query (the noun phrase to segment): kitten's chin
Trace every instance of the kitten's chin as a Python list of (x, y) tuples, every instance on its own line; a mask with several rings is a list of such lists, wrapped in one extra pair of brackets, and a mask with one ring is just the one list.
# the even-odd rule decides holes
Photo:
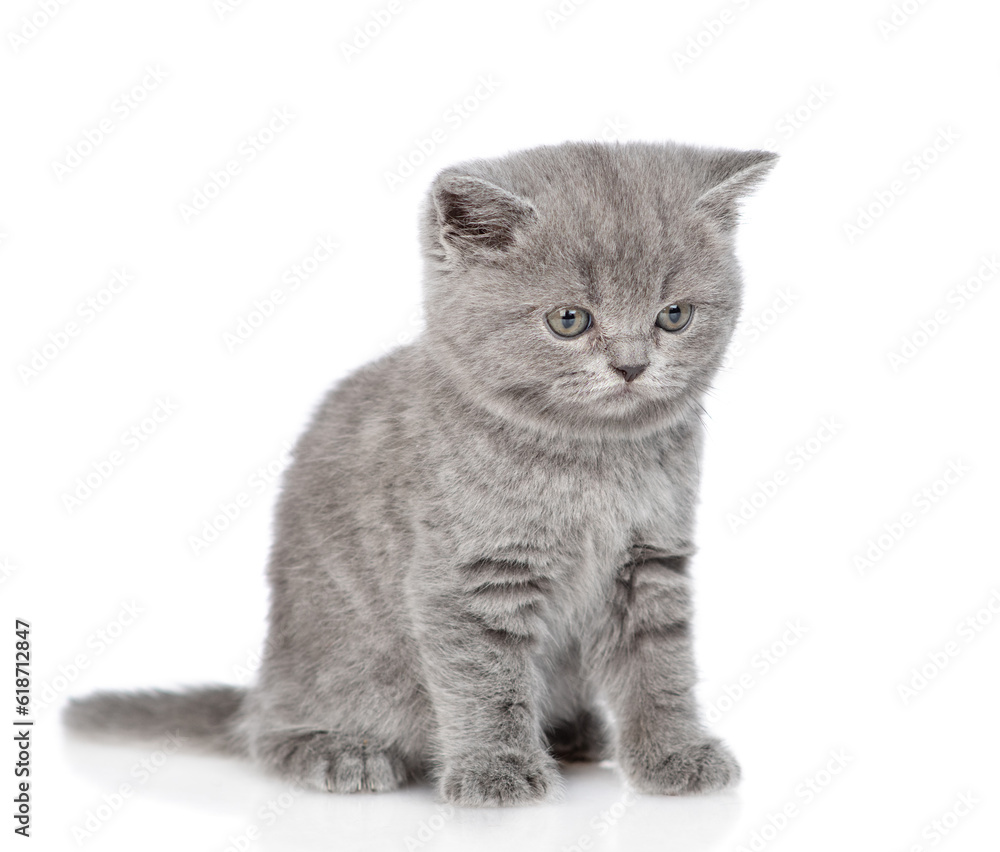
[(497, 415), (537, 430), (577, 437), (606, 439), (612, 437), (640, 437), (667, 429), (697, 413), (696, 401), (682, 393), (674, 397), (652, 396), (648, 391), (623, 385), (601, 392), (594, 392), (570, 403), (558, 400), (536, 405), (527, 404), (523, 395), (503, 401), (493, 397), (487, 404)]
[(615, 428), (627, 432), (646, 432), (669, 426), (687, 414), (693, 407), (686, 402), (684, 395), (677, 398), (652, 398), (647, 392), (627, 386), (623, 386), (612, 391), (599, 400), (595, 400), (593, 406), (588, 406), (587, 416), (592, 421), (600, 424), (603, 429)]
[(668, 429), (690, 416), (695, 407), (681, 403), (664, 402), (654, 405), (646, 405), (630, 407), (618, 406), (597, 407), (578, 418), (575, 427), (580, 433), (605, 438), (614, 435), (633, 437), (640, 437)]

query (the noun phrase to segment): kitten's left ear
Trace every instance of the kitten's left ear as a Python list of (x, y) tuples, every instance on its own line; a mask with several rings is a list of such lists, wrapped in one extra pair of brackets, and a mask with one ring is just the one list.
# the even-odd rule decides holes
[(695, 208), (707, 213), (719, 223), (725, 231), (732, 230), (738, 222), (738, 200), (750, 192), (768, 173), (776, 163), (778, 155), (772, 152), (755, 150), (751, 151), (720, 151), (712, 153), (708, 162), (707, 177), (708, 188), (695, 202)]
[(473, 256), (485, 257), (505, 250), (513, 244), (518, 230), (537, 219), (537, 212), (530, 202), (486, 180), (465, 175), (444, 175), (435, 182), (432, 193), (439, 229), (439, 237), (446, 250), (453, 251), (464, 257)]

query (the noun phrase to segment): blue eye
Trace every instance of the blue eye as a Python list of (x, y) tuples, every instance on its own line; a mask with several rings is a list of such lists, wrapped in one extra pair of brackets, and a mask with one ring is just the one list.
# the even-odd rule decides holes
[(659, 312), (655, 324), (662, 329), (669, 332), (677, 332), (682, 330), (690, 323), (695, 307), (689, 303), (676, 303), (668, 306)]
[(566, 307), (560, 307), (546, 315), (546, 322), (550, 329), (559, 337), (569, 338), (577, 336), (590, 328), (592, 320), (591, 314), (582, 308)]

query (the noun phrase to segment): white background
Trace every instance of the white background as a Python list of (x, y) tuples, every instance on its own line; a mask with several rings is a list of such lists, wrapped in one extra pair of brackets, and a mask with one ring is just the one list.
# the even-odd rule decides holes
[[(471, 4), (450, 0), (401, 1), (388, 24), (349, 58), (343, 48), (384, 4), (243, 2), (229, 11), (208, 0), (165, 3), (71, 2), (46, 21), (41, 1), (11, 0), (0, 15), (0, 246), (3, 464), (0, 510), (3, 652), (13, 661), (13, 618), (31, 621), (34, 677), (33, 840), (38, 849), (368, 849), (981, 850), (997, 847), (1000, 588), (997, 553), (997, 152), (1000, 148), (996, 3), (972, 2), (802, 4), (791, 0)], [(265, 569), (275, 470), (329, 384), (419, 330), (418, 204), (439, 167), (543, 143), (600, 137), (777, 149), (782, 161), (746, 208), (738, 247), (746, 274), (746, 323), (712, 395), (699, 532), (697, 646), (709, 716), (743, 761), (744, 782), (731, 794), (699, 798), (628, 798), (612, 766), (568, 770), (564, 802), (500, 812), (440, 811), (428, 787), (379, 796), (295, 795), (243, 763), (140, 746), (92, 746), (64, 740), (56, 717), (65, 697), (99, 688), (249, 681), (264, 634)], [(244, 342), (228, 347), (224, 339), (322, 238), (339, 246)], [(245, 505), (216, 540), (196, 553), (191, 539), (238, 497)], [(121, 461), (78, 506), (64, 499), (115, 451)], [(139, 441), (122, 438), (166, 401), (174, 411)], [(266, 147), (246, 154), (278, 109), (292, 116)], [(13, 753), (8, 742), (0, 772), (4, 815), (11, 809)], [(217, 194), (211, 176), (233, 159), (240, 172)], [(215, 198), (194, 217), (182, 212), (207, 185)], [(133, 281), (118, 294), (105, 288), (119, 269)], [(14, 705), (9, 662), (2, 706)], [(80, 308), (92, 297), (106, 301), (98, 315)]]

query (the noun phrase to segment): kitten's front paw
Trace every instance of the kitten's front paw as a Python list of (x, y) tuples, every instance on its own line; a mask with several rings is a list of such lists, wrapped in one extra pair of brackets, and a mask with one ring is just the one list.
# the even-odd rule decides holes
[(495, 752), (480, 752), (464, 755), (447, 766), (441, 780), (441, 792), (446, 801), (457, 805), (472, 806), (507, 806), (541, 801), (556, 788), (559, 778), (555, 761), (545, 752), (527, 754), (507, 750)]
[(739, 764), (726, 746), (716, 738), (703, 738), (666, 754), (659, 752), (655, 755), (637, 754), (622, 759), (623, 769), (638, 792), (673, 795), (717, 791), (736, 783), (741, 775)]

